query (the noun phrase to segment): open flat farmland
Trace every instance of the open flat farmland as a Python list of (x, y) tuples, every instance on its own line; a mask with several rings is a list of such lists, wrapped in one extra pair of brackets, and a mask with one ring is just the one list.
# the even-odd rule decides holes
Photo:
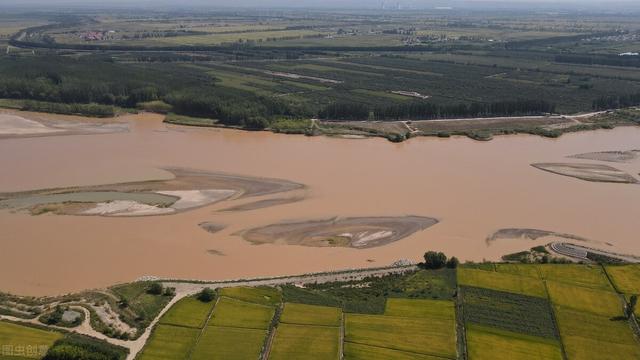
[(346, 342), (345, 345), (345, 359), (348, 360), (441, 360), (444, 358), (437, 356), (432, 356), (423, 354), (419, 354), (411, 352), (407, 352), (386, 348)]
[(455, 359), (456, 353), (455, 319), (446, 319), (434, 317), (430, 318), (412, 318), (378, 315), (346, 314), (345, 331), (345, 341), (350, 342), (398, 350)]
[(340, 308), (320, 306), (291, 303), (286, 303), (282, 314), (279, 320), (284, 323), (306, 325), (310, 325), (333, 326), (337, 327), (341, 325), (342, 312)]
[[(6, 322), (0, 322), (0, 359), (4, 360), (36, 358), (41, 358), (43, 354), (42, 351), (46, 351), (57, 340), (62, 338), (62, 334), (58, 332), (37, 329)], [(28, 346), (29, 352), (26, 351)]]
[(501, 264), (495, 264), (495, 270), (498, 272), (512, 274), (512, 275), (527, 276), (534, 278), (540, 278), (540, 274), (536, 265), (532, 264), (515, 264), (503, 263)]
[(339, 350), (340, 334), (340, 327), (319, 326), (284, 324), (280, 324), (277, 328), (275, 337), (269, 357), (269, 359), (274, 360), (304, 359), (315, 360), (336, 360), (340, 358)]
[(401, 299), (391, 298), (387, 300), (384, 315), (390, 316), (416, 318), (434, 318), (455, 319), (455, 309), (453, 301), (441, 300), (411, 299)]
[(191, 360), (248, 360), (258, 359), (267, 334), (265, 330), (211, 326), (207, 326), (192, 353)]
[(582, 265), (560, 264), (545, 264), (537, 266), (544, 280), (552, 280), (556, 282), (566, 283), (611, 291), (614, 291), (601, 266), (597, 265)]
[(190, 352), (196, 342), (201, 330), (197, 329), (161, 324), (156, 327), (142, 352), (140, 356), (140, 360), (172, 360), (187, 359)]
[(267, 329), (275, 312), (274, 308), (266, 306), (223, 297), (221, 297), (216, 306), (209, 324), (211, 326), (217, 326), (236, 327), (260, 329)]
[(634, 337), (626, 319), (614, 320), (607, 316), (596, 315), (564, 308), (556, 308), (556, 314), (564, 347), (569, 359), (592, 360), (615, 359), (640, 359), (640, 345)]
[(508, 360), (512, 359), (527, 360), (536, 360), (540, 359), (557, 360), (562, 360), (562, 354), (559, 342), (551, 339), (521, 334), (473, 324), (467, 326), (467, 344), (469, 360)]
[(534, 278), (514, 275), (492, 271), (479, 270), (463, 267), (458, 269), (457, 274), (458, 284), (462, 285), (485, 288), (501, 291), (510, 292), (531, 296), (546, 297), (547, 295), (542, 281)]
[(618, 290), (626, 294), (640, 294), (640, 265), (629, 265), (619, 266), (611, 265), (606, 267), (606, 270)]
[(547, 286), (552, 303), (557, 307), (564, 307), (589, 313), (610, 317), (621, 316), (623, 309), (621, 301), (619, 297), (615, 292), (593, 289), (548, 281)]
[(220, 289), (220, 295), (248, 302), (259, 304), (274, 306), (278, 304), (282, 301), (282, 294), (277, 289), (270, 287), (258, 287), (254, 288), (242, 287), (233, 287), (231, 288), (224, 288)]
[(203, 327), (210, 312), (216, 302), (203, 302), (193, 297), (186, 297), (175, 304), (171, 308), (160, 320), (160, 324), (183, 326), (188, 327), (199, 328)]

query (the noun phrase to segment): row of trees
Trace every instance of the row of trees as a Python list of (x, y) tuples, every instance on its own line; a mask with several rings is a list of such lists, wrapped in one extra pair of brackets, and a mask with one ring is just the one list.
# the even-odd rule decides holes
[(607, 96), (601, 97), (593, 101), (593, 110), (601, 110), (621, 108), (627, 107), (636, 106), (640, 105), (640, 93), (635, 93), (635, 94)]
[(361, 103), (341, 103), (331, 104), (320, 111), (319, 117), (323, 119), (338, 120), (366, 120), (372, 118), (381, 121), (427, 119), (463, 117), (517, 116), (526, 115), (537, 115), (555, 112), (555, 105), (541, 100), (517, 100), (510, 101), (487, 103), (478, 103), (446, 105), (422, 102), (414, 102), (403, 104), (396, 104), (379, 106), (372, 109)]

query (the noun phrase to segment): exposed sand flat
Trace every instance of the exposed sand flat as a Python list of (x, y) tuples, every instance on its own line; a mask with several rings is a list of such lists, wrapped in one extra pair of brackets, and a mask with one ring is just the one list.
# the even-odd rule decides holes
[(129, 124), (116, 118), (100, 119), (66, 115), (55, 115), (29, 112), (6, 110), (0, 110), (0, 138), (25, 137), (61, 135), (73, 135), (106, 134), (124, 132), (129, 131)]
[(593, 164), (569, 163), (538, 163), (536, 164), (531, 164), (533, 167), (556, 174), (566, 176), (572, 177), (587, 181), (598, 182), (623, 183), (633, 184), (638, 183), (638, 180), (632, 176), (622, 171), (607, 165)]
[(154, 206), (126, 200), (120, 200), (104, 203), (99, 203), (93, 208), (83, 211), (82, 214), (87, 215), (118, 216), (139, 216), (160, 215), (169, 214), (175, 212), (176, 210), (172, 208), (166, 208)]
[(237, 191), (231, 190), (184, 190), (180, 191), (158, 191), (157, 193), (165, 195), (174, 196), (179, 198), (171, 207), (177, 210), (184, 210), (209, 205), (229, 198), (235, 195)]
[(43, 134), (59, 132), (64, 130), (51, 128), (33, 120), (26, 119), (17, 115), (0, 113), (0, 135), (20, 135)]
[(294, 203), (305, 200), (303, 197), (293, 197), (289, 198), (284, 198), (266, 199), (226, 208), (219, 211), (230, 211), (228, 212), (237, 211), (244, 211), (255, 210), (275, 206)]
[(349, 247), (362, 249), (382, 246), (402, 239), (414, 233), (425, 229), (438, 223), (434, 218), (415, 216), (407, 216), (403, 217), (367, 217), (305, 221), (301, 222), (285, 222), (252, 229), (235, 234), (241, 236), (246, 240), (255, 244), (263, 244), (267, 243), (319, 247)]
[(593, 241), (586, 238), (570, 234), (560, 233), (551, 231), (525, 228), (505, 228), (497, 231), (487, 237), (486, 242), (490, 243), (497, 240), (508, 239), (515, 239), (538, 240), (547, 237), (552, 237), (587, 242), (591, 242)]
[(626, 151), (611, 151), (593, 152), (574, 155), (569, 158), (573, 158), (602, 161), (623, 163), (628, 162), (634, 161), (640, 157), (640, 150), (630, 150)]

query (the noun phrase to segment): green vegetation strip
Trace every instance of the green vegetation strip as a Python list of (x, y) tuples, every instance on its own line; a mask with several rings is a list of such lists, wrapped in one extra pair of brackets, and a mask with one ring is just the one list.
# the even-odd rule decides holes
[(187, 359), (190, 352), (196, 342), (201, 330), (197, 329), (160, 324), (156, 327), (141, 354), (138, 360), (170, 360)]
[(463, 287), (460, 291), (463, 300), (465, 324), (471, 323), (528, 335), (553, 339), (558, 339), (558, 331), (554, 322), (551, 305), (547, 299), (473, 287)]
[(562, 355), (561, 350), (558, 342), (550, 339), (516, 333), (474, 324), (467, 325), (467, 347), (469, 356), (469, 360), (508, 360), (512, 359), (525, 360), (536, 360), (540, 359), (557, 360), (562, 360)]
[(160, 324), (182, 326), (196, 328), (202, 328), (204, 325), (207, 318), (215, 303), (216, 302), (203, 302), (193, 297), (185, 297), (172, 306), (160, 320)]
[(564, 283), (612, 291), (613, 289), (604, 272), (601, 266), (597, 265), (550, 264), (543, 264), (541, 265), (537, 265), (543, 278), (544, 279)]
[(13, 359), (36, 358), (41, 358), (49, 349), (53, 345), (55, 341), (63, 337), (62, 333), (23, 326), (6, 322), (0, 322), (0, 359)]
[(341, 324), (342, 312), (340, 308), (309, 305), (290, 303), (286, 303), (280, 319), (280, 322), (284, 323), (306, 325), (330, 326), (339, 327)]
[(390, 316), (416, 318), (440, 318), (453, 320), (455, 317), (455, 305), (452, 301), (446, 300), (407, 299), (391, 298), (386, 301), (386, 307), (384, 315)]
[(352, 314), (346, 314), (345, 331), (345, 341), (367, 345), (383, 347), (398, 350), (455, 359), (456, 355), (456, 348), (455, 323), (454, 319), (447, 319), (438, 317), (426, 318), (413, 318), (389, 316)]
[(635, 264), (633, 265), (629, 265), (615, 266), (617, 265), (606, 266), (606, 270), (618, 290), (627, 294), (640, 294), (640, 265)]
[(282, 294), (278, 289), (271, 287), (257, 287), (253, 288), (245, 287), (232, 287), (228, 288), (224, 288), (220, 289), (220, 295), (248, 302), (271, 306), (276, 306), (282, 302)]
[(264, 330), (240, 328), (235, 328), (212, 326), (208, 326), (201, 337), (191, 356), (191, 360), (233, 360), (256, 359), (259, 357), (267, 332)]
[(402, 351), (385, 348), (354, 343), (345, 343), (345, 359), (348, 360), (441, 360), (444, 358), (441, 357)]
[(268, 329), (275, 312), (273, 307), (246, 302), (239, 300), (221, 297), (217, 304), (212, 317), (209, 322), (209, 326), (220, 326), (246, 328), (261, 329)]
[(277, 328), (273, 346), (269, 356), (269, 360), (284, 360), (295, 359), (318, 360), (336, 360), (340, 358), (339, 350), (340, 330), (338, 327), (317, 326), (286, 324), (280, 324)]
[(557, 307), (568, 308), (598, 315), (613, 317), (622, 315), (622, 306), (620, 298), (616, 293), (570, 285), (549, 281), (547, 285), (552, 303)]
[(547, 295), (544, 285), (541, 280), (528, 277), (517, 276), (493, 271), (486, 271), (462, 267), (457, 270), (458, 285), (463, 285), (484, 288), (525, 295), (541, 297), (545, 298)]

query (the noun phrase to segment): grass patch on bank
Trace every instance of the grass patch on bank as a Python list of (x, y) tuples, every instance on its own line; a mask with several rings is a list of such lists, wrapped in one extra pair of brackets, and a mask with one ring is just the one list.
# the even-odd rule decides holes
[[(45, 330), (32, 327), (23, 326), (12, 323), (0, 321), (0, 359), (18, 359), (41, 358), (44, 354), (55, 342), (64, 336), (60, 332)], [(30, 354), (27, 356), (26, 348), (28, 346), (33, 350), (35, 346), (35, 354)]]

